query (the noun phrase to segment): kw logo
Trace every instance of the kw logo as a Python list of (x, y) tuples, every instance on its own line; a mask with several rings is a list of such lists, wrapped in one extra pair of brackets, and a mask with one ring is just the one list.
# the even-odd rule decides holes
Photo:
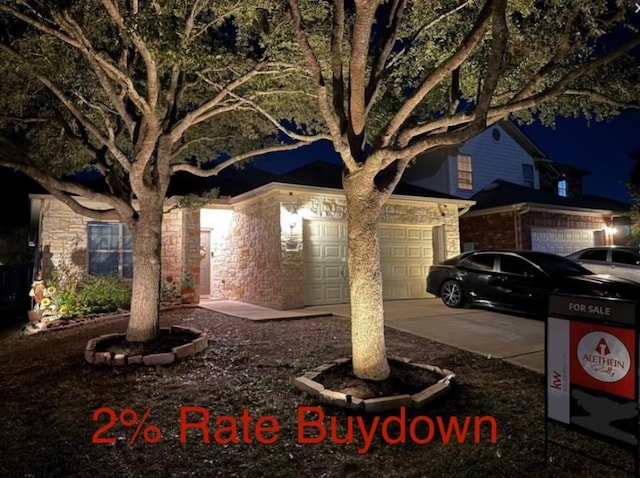
[(558, 390), (562, 390), (562, 375), (558, 372), (554, 370), (552, 373), (553, 375), (551, 382), (550, 388), (553, 388)]

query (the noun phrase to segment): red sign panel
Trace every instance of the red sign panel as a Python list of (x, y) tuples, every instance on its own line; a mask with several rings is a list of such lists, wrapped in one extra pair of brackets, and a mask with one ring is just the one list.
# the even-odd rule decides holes
[(635, 340), (635, 330), (576, 321), (571, 321), (570, 326), (570, 380), (572, 384), (586, 387), (603, 392), (633, 400), (635, 396), (636, 382), (636, 367), (634, 354)]

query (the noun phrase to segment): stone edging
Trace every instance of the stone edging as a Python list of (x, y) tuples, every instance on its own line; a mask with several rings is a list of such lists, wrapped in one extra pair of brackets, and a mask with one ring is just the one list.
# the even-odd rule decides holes
[(135, 364), (148, 365), (158, 365), (171, 364), (177, 360), (192, 356), (206, 349), (208, 345), (208, 339), (207, 334), (197, 329), (189, 327), (177, 325), (169, 327), (161, 327), (159, 333), (168, 335), (174, 333), (190, 334), (194, 336), (193, 340), (181, 346), (173, 347), (171, 352), (142, 355), (138, 354), (134, 355), (128, 355), (123, 353), (105, 352), (95, 351), (96, 347), (99, 343), (117, 338), (122, 338), (127, 335), (123, 333), (116, 333), (106, 334), (89, 340), (85, 349), (85, 360), (91, 364), (100, 365), (122, 366)]
[(343, 408), (358, 409), (368, 413), (381, 412), (400, 409), (401, 407), (419, 409), (450, 391), (455, 376), (453, 372), (436, 366), (411, 362), (411, 359), (403, 357), (388, 357), (392, 360), (406, 363), (418, 368), (428, 370), (442, 377), (438, 382), (417, 393), (411, 395), (405, 394), (365, 399), (354, 397), (345, 393), (327, 389), (320, 383), (314, 380), (324, 372), (338, 365), (351, 361), (351, 358), (341, 358), (319, 366), (301, 376), (294, 379), (295, 386), (300, 390), (318, 398), (323, 403)]
[[(50, 332), (61, 331), (83, 326), (97, 324), (114, 321), (122, 319), (128, 319), (130, 316), (130, 312), (126, 311), (126, 312), (100, 315), (90, 318), (81, 317), (77, 319), (70, 319), (75, 322), (67, 324), (48, 328), (39, 329), (35, 331), (26, 333), (22, 332), (23, 335), (35, 335)], [(199, 307), (198, 304), (181, 304), (177, 305), (160, 306), (159, 310), (161, 312), (185, 308), (195, 308)]]

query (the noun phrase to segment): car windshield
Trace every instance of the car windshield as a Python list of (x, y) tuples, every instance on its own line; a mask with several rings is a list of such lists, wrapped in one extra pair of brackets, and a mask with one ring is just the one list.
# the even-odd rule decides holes
[(526, 257), (537, 265), (546, 273), (553, 276), (571, 276), (592, 274), (590, 271), (568, 259), (558, 256), (543, 254), (534, 254), (536, 255)]

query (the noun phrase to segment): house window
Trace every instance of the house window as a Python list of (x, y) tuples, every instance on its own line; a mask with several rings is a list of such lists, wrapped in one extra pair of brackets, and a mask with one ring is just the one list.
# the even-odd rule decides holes
[(523, 182), (525, 186), (532, 188), (535, 186), (534, 179), (533, 165), (529, 164), (523, 164), (522, 166)]
[(557, 191), (559, 196), (563, 197), (567, 197), (567, 181), (564, 179), (562, 179), (558, 181), (557, 186)]
[(470, 155), (458, 154), (457, 159), (458, 181), (458, 189), (465, 190), (472, 190), (473, 188), (472, 168), (471, 157)]
[(88, 225), (88, 270), (89, 274), (102, 276), (109, 275), (116, 275), (127, 278), (131, 278), (133, 270), (132, 263), (132, 242), (131, 235), (126, 225), (118, 223), (89, 222)]

